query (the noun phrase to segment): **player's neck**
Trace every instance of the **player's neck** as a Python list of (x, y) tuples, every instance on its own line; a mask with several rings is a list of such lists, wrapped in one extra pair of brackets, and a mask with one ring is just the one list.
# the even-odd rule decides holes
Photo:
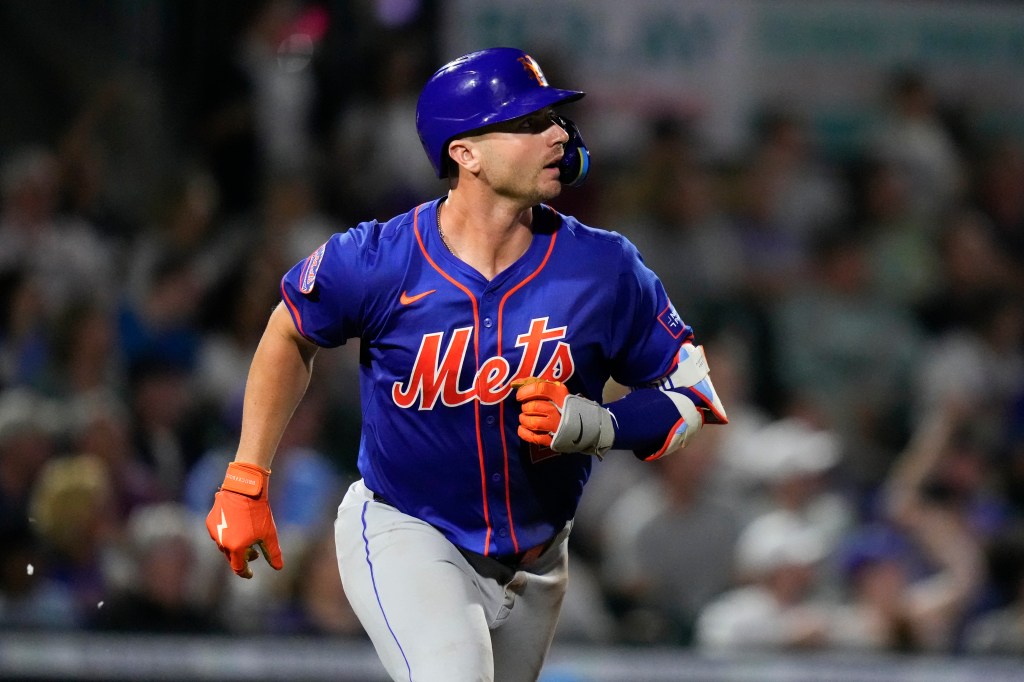
[(522, 208), (507, 202), (473, 202), (456, 192), (450, 192), (447, 199), (439, 204), (439, 223), (444, 242), (454, 255), (478, 271), (488, 280), (492, 279), (519, 259), (528, 248), (532, 240), (532, 208)]

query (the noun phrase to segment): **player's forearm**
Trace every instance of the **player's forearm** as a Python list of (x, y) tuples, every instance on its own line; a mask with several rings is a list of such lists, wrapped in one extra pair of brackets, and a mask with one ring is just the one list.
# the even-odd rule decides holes
[(633, 451), (640, 459), (651, 460), (683, 447), (698, 433), (705, 423), (728, 424), (728, 417), (709, 376), (709, 372), (702, 347), (686, 342), (681, 346), (676, 367), (654, 387), (637, 388), (618, 400), (604, 406), (612, 413), (616, 427), (614, 448)]
[(614, 445), (615, 449), (632, 451), (639, 459), (646, 459), (661, 451), (675, 430), (681, 427), (683, 419), (677, 407), (663, 391), (653, 388), (641, 388), (633, 391), (626, 396), (604, 406), (613, 413), (616, 430)]
[(249, 372), (244, 395), (242, 429), (236, 461), (250, 463), (269, 469), (280, 440), (295, 409), (307, 389), (317, 347), (299, 335), (286, 311), (279, 306), (273, 313), (256, 351)]

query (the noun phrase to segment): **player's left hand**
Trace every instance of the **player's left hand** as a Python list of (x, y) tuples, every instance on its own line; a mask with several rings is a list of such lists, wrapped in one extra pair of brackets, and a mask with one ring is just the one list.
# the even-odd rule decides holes
[(531, 378), (520, 383), (515, 398), (523, 405), (519, 420), (518, 434), (523, 440), (562, 453), (577, 452), (601, 457), (613, 445), (615, 432), (611, 413), (599, 404), (581, 396), (569, 394), (565, 385), (559, 382)]
[(215, 494), (213, 506), (206, 519), (206, 526), (211, 537), (228, 559), (234, 572), (244, 578), (251, 578), (253, 573), (248, 563), (258, 557), (257, 546), (271, 566), (277, 570), (283, 569), (283, 560), (276, 528), (267, 497), (269, 471), (251, 464), (233, 462), (229, 465), (222, 488)]

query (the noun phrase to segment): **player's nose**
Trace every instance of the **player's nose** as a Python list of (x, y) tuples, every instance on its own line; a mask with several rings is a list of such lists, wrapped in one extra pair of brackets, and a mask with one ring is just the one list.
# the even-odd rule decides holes
[(570, 137), (567, 131), (555, 121), (551, 120), (551, 124), (544, 132), (549, 138), (549, 142), (552, 146), (565, 144), (569, 141)]

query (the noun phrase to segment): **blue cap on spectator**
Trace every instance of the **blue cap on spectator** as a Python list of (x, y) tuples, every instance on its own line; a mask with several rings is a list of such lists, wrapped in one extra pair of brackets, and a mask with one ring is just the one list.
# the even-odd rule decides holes
[(899, 530), (883, 524), (874, 524), (858, 530), (844, 542), (839, 555), (841, 569), (845, 575), (852, 576), (867, 565), (888, 561), (900, 562), (909, 558), (911, 554), (909, 542)]

